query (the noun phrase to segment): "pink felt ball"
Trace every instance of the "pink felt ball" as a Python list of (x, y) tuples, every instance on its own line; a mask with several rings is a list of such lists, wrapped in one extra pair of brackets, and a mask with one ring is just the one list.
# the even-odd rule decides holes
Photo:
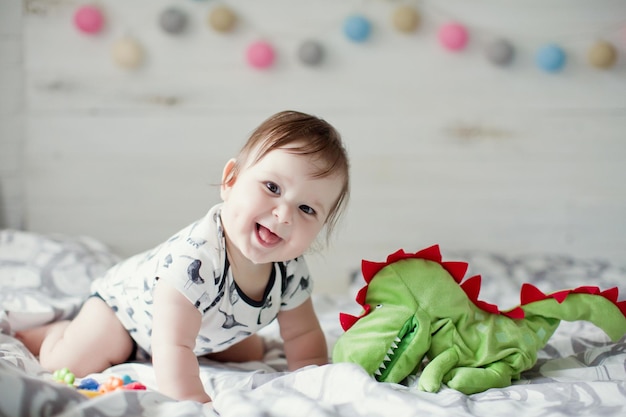
[(273, 64), (275, 56), (274, 50), (271, 44), (263, 41), (258, 41), (253, 43), (248, 46), (246, 54), (248, 63), (254, 68), (261, 69), (269, 67)]
[(96, 34), (102, 29), (104, 21), (103, 15), (99, 8), (89, 5), (82, 6), (77, 9), (74, 15), (74, 24), (80, 31), (86, 34)]
[(442, 26), (441, 27), (438, 32), (438, 37), (441, 44), (447, 49), (451, 51), (460, 51), (465, 47), (468, 41), (469, 37), (467, 30), (463, 25), (456, 23), (449, 23)]

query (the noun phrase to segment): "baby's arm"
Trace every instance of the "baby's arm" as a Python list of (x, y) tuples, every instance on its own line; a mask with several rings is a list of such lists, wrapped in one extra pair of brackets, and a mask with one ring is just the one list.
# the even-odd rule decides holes
[(294, 370), (309, 365), (323, 365), (328, 363), (328, 352), (325, 337), (315, 313), (311, 299), (309, 298), (301, 305), (293, 309), (279, 312), (277, 319), (279, 323), (281, 336), (284, 342), (284, 347), (289, 369)]
[(160, 281), (157, 285), (154, 292), (154, 307), (152, 337), (152, 359), (158, 387), (161, 392), (178, 400), (193, 400), (205, 403), (212, 400), (205, 392), (199, 376), (199, 367), (197, 358), (193, 351), (198, 333), (201, 325), (201, 314), (178, 290), (164, 282)]

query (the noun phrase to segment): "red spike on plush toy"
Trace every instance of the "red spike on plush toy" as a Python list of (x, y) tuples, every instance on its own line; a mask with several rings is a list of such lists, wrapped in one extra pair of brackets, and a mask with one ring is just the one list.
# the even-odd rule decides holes
[(358, 317), (345, 313), (340, 313), (339, 318), (341, 327), (342, 327), (344, 331), (348, 330), (358, 321)]
[(601, 291), (599, 287), (595, 286), (582, 286), (572, 290), (573, 293), (590, 294), (595, 295), (599, 295)]
[(453, 262), (450, 261), (446, 262), (442, 262), (441, 265), (447, 270), (457, 283), (461, 282), (467, 271), (469, 265), (465, 262)]
[(549, 297), (536, 287), (533, 285), (528, 283), (524, 283), (521, 288), (520, 301), (521, 305), (525, 305), (534, 302), (543, 300)]
[(483, 310), (493, 314), (500, 314), (500, 311), (497, 305), (485, 302), (486, 301), (476, 300), (475, 303), (477, 306)]
[(619, 295), (619, 291), (617, 287), (613, 287), (601, 292), (600, 295), (601, 295), (606, 298), (610, 301), (614, 303), (617, 303)]
[(507, 312), (502, 313), (508, 317), (512, 319), (521, 319), (525, 318), (525, 314), (524, 310), (520, 307), (519, 306)]
[(477, 302), (481, 286), (481, 275), (476, 275), (464, 281), (460, 286), (464, 291), (472, 302)]
[(388, 264), (385, 262), (375, 262), (363, 260), (361, 264), (362, 274), (365, 281), (369, 283), (373, 277), (384, 267)]
[(402, 249), (400, 249), (395, 252), (389, 255), (388, 256), (386, 260), (386, 265), (388, 265), (397, 261), (411, 257), (412, 257), (412, 254), (408, 254)]
[(365, 304), (367, 290), (367, 286), (363, 287), (357, 294), (356, 299), (357, 303), (362, 306), (366, 305)]
[(433, 245), (433, 246), (423, 249), (415, 253), (413, 257), (420, 258), (436, 262), (441, 264), (442, 258), (439, 245)]
[(562, 291), (556, 292), (550, 295), (552, 298), (556, 299), (556, 300), (559, 304), (563, 302), (567, 297), (570, 293), (570, 291), (568, 290), (564, 290)]

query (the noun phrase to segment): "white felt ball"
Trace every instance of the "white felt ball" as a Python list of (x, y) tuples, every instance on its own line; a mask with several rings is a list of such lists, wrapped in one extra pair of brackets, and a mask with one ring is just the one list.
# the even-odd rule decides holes
[(127, 69), (134, 69), (138, 67), (142, 64), (144, 56), (142, 48), (137, 41), (129, 37), (126, 37), (119, 39), (113, 43), (111, 53), (114, 62), (121, 67)]

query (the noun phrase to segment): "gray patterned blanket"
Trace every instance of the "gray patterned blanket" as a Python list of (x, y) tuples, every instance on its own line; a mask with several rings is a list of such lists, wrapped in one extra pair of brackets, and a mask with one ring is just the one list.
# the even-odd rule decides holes
[[(221, 364), (201, 359), (202, 381), (215, 402), (205, 406), (191, 401), (175, 401), (158, 392), (150, 363), (124, 363), (90, 377), (103, 381), (111, 375), (126, 375), (148, 386), (146, 391), (117, 391), (93, 398), (86, 397), (73, 388), (56, 382), (12, 334), (18, 329), (68, 317), (76, 312), (88, 292), (90, 282), (119, 259), (94, 239), (62, 236), (45, 236), (9, 230), (0, 231), (0, 416), (245, 416), (369, 416), (559, 416), (626, 416), (626, 338), (612, 344), (600, 329), (586, 322), (563, 323), (539, 355), (538, 363), (511, 386), (468, 396), (447, 388), (435, 394), (418, 391), (416, 378), (397, 384), (377, 383), (354, 364), (333, 364), (287, 372), (277, 328), (272, 325), (262, 331), (270, 348), (263, 362), (240, 364)], [(443, 254), (448, 259), (469, 261), (472, 271), (483, 276), (481, 298), (505, 308), (519, 303), (519, 289), (523, 282), (531, 282), (546, 292), (588, 284), (607, 288), (618, 285), (621, 295), (626, 294), (626, 267), (597, 260), (584, 260), (552, 255), (507, 256), (499, 253), (460, 252)], [(354, 296), (361, 283), (357, 281), (348, 294), (314, 297), (315, 305), (331, 348), (341, 332), (337, 313), (355, 310)]]

